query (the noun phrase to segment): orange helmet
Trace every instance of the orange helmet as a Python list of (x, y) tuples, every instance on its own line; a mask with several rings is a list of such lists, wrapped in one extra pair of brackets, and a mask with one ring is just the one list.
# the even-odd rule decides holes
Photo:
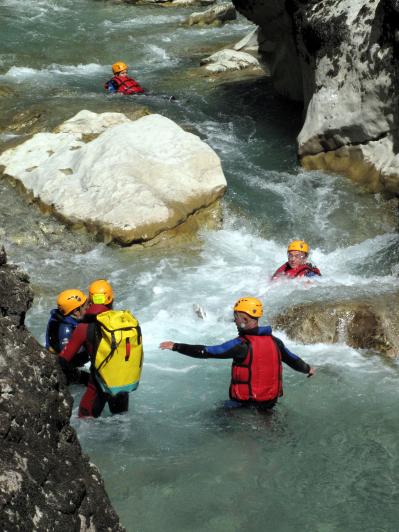
[(77, 289), (69, 289), (62, 292), (58, 295), (57, 302), (58, 309), (65, 315), (69, 314), (76, 309), (80, 307), (86, 303), (87, 299), (86, 295), (81, 291)]
[(92, 282), (89, 287), (89, 291), (90, 301), (96, 304), (103, 304), (107, 305), (113, 302), (113, 293), (111, 285), (107, 281), (103, 279), (99, 279)]
[(118, 74), (120, 72), (128, 69), (128, 67), (124, 62), (120, 61), (118, 61), (112, 65), (112, 70), (114, 74)]
[(292, 251), (299, 251), (308, 254), (309, 252), (309, 246), (305, 241), (301, 240), (293, 240), (288, 246), (288, 253)]
[(254, 318), (258, 318), (262, 317), (263, 313), (263, 307), (262, 303), (259, 299), (252, 297), (246, 297), (238, 299), (234, 306), (234, 312), (243, 312)]

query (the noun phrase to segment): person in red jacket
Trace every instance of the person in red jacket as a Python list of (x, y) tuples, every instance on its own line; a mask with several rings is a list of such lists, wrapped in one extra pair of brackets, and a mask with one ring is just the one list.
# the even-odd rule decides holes
[(258, 323), (263, 314), (263, 305), (259, 299), (251, 297), (245, 297), (238, 300), (234, 306), (234, 319), (239, 336), (222, 344), (213, 346), (184, 344), (170, 341), (165, 341), (160, 344), (160, 348), (172, 350), (191, 357), (200, 358), (233, 359), (229, 392), (230, 400), (225, 402), (225, 408), (237, 408), (245, 406), (255, 406), (259, 409), (263, 410), (272, 408), (283, 394), (282, 383), (282, 361), (295, 370), (307, 374), (310, 378), (316, 371), (300, 358), (288, 350), (280, 339), (273, 336), (271, 327), (260, 327)]
[(105, 90), (111, 93), (121, 93), (127, 95), (139, 94), (143, 94), (144, 90), (134, 79), (129, 77), (127, 73), (128, 71), (128, 67), (123, 61), (118, 61), (112, 65), (112, 68), (114, 76), (104, 85)]
[[(83, 322), (79, 323), (72, 335), (68, 343), (64, 348), (59, 355), (59, 362), (64, 372), (67, 374), (73, 366), (73, 362), (83, 345), (93, 361), (94, 347), (94, 339), (90, 338), (89, 327), (90, 323), (94, 322), (97, 315), (112, 309), (113, 299), (113, 293), (111, 285), (105, 280), (100, 279), (91, 283), (89, 287), (89, 292), (90, 304), (86, 311)], [(98, 417), (104, 408), (106, 403), (108, 403), (111, 413), (116, 414), (122, 413), (128, 411), (129, 399), (128, 392), (121, 392), (114, 396), (109, 395), (102, 390), (95, 375), (95, 371), (92, 364), (88, 385), (85, 392), (82, 397), (79, 407), (79, 417)]]
[(309, 246), (304, 240), (295, 240), (290, 243), (287, 250), (288, 256), (288, 261), (278, 268), (271, 278), (272, 281), (282, 278), (310, 277), (321, 276), (320, 270), (309, 262), (308, 263)]

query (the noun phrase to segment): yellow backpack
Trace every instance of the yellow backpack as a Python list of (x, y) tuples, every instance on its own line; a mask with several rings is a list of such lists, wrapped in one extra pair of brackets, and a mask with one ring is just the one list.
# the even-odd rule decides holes
[(119, 392), (131, 392), (138, 387), (141, 374), (143, 359), (143, 352), (141, 330), (137, 320), (130, 311), (122, 310), (110, 310), (96, 315), (96, 342), (97, 348), (94, 353), (92, 362), (97, 380), (104, 391), (114, 396)]

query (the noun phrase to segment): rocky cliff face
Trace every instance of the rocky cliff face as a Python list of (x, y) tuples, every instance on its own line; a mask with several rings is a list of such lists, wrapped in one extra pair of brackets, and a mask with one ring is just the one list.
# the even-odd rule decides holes
[(9, 532), (34, 530), (59, 531), (122, 531), (118, 517), (111, 506), (99, 473), (83, 454), (75, 432), (69, 423), (72, 400), (54, 357), (37, 343), (24, 326), (24, 318), (33, 298), (27, 276), (2, 261), (0, 263), (0, 436), (1, 442), (0, 465), (0, 530)]
[(305, 115), (304, 125), (298, 137), (298, 154), (303, 165), (310, 169), (324, 169), (346, 174), (372, 191), (386, 191), (395, 195), (399, 194), (398, 84), (399, 0), (234, 0), (237, 10), (260, 26), (259, 41), (260, 51), (271, 72), (276, 91), (292, 99), (303, 100)]

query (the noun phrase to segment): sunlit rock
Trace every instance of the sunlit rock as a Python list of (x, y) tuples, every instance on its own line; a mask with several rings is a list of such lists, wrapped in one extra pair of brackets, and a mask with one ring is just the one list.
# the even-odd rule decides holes
[(342, 301), (334, 303), (316, 303), (294, 306), (273, 320), (274, 327), (284, 330), (290, 338), (303, 343), (330, 343), (345, 342), (351, 347), (376, 351), (391, 357), (399, 357), (399, 315), (397, 311), (399, 303), (399, 293), (394, 293), (363, 300)]
[(244, 51), (248, 52), (257, 53), (259, 48), (258, 41), (258, 36), (259, 28), (255, 27), (253, 30), (233, 46), (233, 49), (239, 51)]
[(217, 72), (222, 72), (238, 70), (242, 70), (248, 68), (253, 68), (260, 69), (259, 61), (252, 55), (246, 52), (227, 49), (223, 49), (215, 53), (208, 57), (201, 60), (200, 64), (205, 67), (209, 71), (214, 73)]
[(232, 4), (228, 3), (224, 3), (211, 8), (202, 12), (194, 13), (188, 18), (187, 23), (189, 26), (196, 25), (221, 25), (228, 21), (233, 20), (237, 18), (236, 10)]
[(93, 134), (98, 135), (111, 127), (121, 124), (131, 122), (127, 116), (122, 113), (118, 113), (108, 112), (99, 114), (86, 110), (81, 110), (78, 114), (63, 123), (55, 129), (55, 132), (66, 133), (74, 133), (88, 135)]
[(90, 231), (100, 234), (106, 241), (114, 240), (125, 245), (150, 241), (166, 231), (174, 231), (196, 213), (216, 202), (224, 194), (226, 183), (219, 158), (210, 147), (193, 134), (186, 132), (171, 120), (159, 115), (149, 115), (133, 122), (128, 122), (111, 127), (90, 142), (84, 142), (80, 133), (39, 133), (18, 147), (6, 151), (0, 157), (0, 163), (4, 168), (4, 173), (20, 183), (28, 196), (40, 202), (43, 207), (54, 213), (68, 224), (79, 227), (83, 225)]
[(315, 2), (311, 0), (286, 2), (275, 2), (232, 0), (238, 10), (259, 26), (259, 51), (270, 70), (276, 91), (292, 99), (304, 101), (305, 121), (298, 138), (298, 154), (305, 168), (319, 168), (346, 174), (373, 191), (383, 190), (399, 195), (398, 134), (398, 104), (397, 43), (399, 31), (399, 5), (397, 1), (351, 0)]

